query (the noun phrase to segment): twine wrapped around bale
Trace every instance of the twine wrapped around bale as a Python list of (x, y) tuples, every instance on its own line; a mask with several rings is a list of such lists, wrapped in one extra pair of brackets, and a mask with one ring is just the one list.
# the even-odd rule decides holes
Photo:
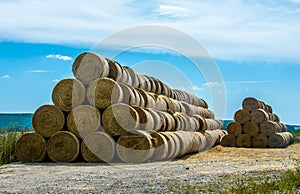
[(85, 137), (81, 145), (81, 153), (85, 161), (95, 163), (112, 162), (113, 159), (115, 155), (115, 148), (116, 144), (112, 137), (111, 137), (107, 134), (103, 132), (94, 132)]
[(69, 112), (75, 107), (80, 105), (84, 102), (85, 98), (85, 88), (83, 84), (78, 80), (70, 78), (66, 79), (64, 79), (58, 82), (54, 88), (52, 94), (52, 100), (55, 105), (56, 106), (63, 111), (68, 112)]
[(78, 139), (73, 133), (66, 131), (59, 131), (51, 136), (48, 141), (47, 144), (47, 153), (50, 159), (55, 162), (58, 163), (69, 163), (74, 161), (78, 156), (80, 149), (80, 143)]
[(124, 162), (129, 163), (140, 163), (148, 161), (152, 156), (154, 152), (154, 150), (152, 142), (152, 138), (150, 134), (144, 131), (135, 131), (134, 133), (128, 132), (123, 134), (119, 139), (117, 143), (117, 147), (116, 147), (119, 158)]
[(17, 140), (16, 145), (16, 155), (19, 161), (24, 162), (31, 162), (29, 163), (35, 162), (39, 162), (43, 161), (46, 155), (46, 142), (44, 138), (39, 134), (34, 132), (26, 132)]
[(109, 67), (108, 63), (105, 58), (101, 56), (94, 53), (89, 52), (85, 52), (77, 56), (72, 66), (72, 69), (74, 76), (84, 84), (88, 85), (90, 82), (98, 78), (103, 77), (107, 77), (109, 73)]
[(136, 110), (130, 106), (126, 104), (122, 103), (118, 103), (120, 104), (116, 104), (112, 105), (105, 110), (102, 115), (102, 122), (104, 130), (109, 134), (113, 135), (111, 136), (116, 136), (121, 135), (127, 131), (129, 131), (136, 130), (139, 122), (139, 116)]
[(108, 78), (101, 78), (91, 82), (87, 90), (87, 94), (86, 95), (89, 102), (92, 105), (102, 109), (107, 107), (113, 104), (121, 102), (123, 98), (123, 95), (122, 90), (118, 83), (112, 79)]
[(96, 131), (100, 128), (101, 118), (100, 111), (96, 108), (92, 106), (88, 105), (81, 105), (72, 110), (69, 114), (67, 118), (67, 124), (69, 131), (70, 131), (78, 137), (82, 139), (89, 134)]
[(32, 119), (32, 125), (35, 131), (44, 137), (49, 137), (53, 134), (63, 129), (63, 128), (65, 124), (65, 118), (64, 114), (60, 109), (53, 105), (44, 105), (40, 107), (34, 112)]

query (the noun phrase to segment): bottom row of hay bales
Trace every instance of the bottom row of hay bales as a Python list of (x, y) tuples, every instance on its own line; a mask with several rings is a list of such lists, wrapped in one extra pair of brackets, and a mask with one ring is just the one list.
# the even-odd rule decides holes
[(207, 150), (216, 145), (220, 144), (220, 139), (227, 133), (221, 130), (217, 130), (202, 132), (181, 131), (169, 132), (147, 132), (138, 130), (133, 132), (129, 132), (115, 139), (104, 132), (94, 132), (85, 137), (82, 141), (72, 133), (68, 131), (60, 131), (54, 134), (48, 139), (42, 137), (39, 133), (33, 132), (24, 133), (18, 140), (16, 144), (16, 154), (18, 159), (23, 162), (34, 162), (51, 161), (61, 163), (79, 162), (83, 161), (95, 163), (117, 163), (121, 162), (130, 163), (138, 163), (160, 161), (165, 160), (169, 160), (180, 157), (187, 154), (195, 153)]

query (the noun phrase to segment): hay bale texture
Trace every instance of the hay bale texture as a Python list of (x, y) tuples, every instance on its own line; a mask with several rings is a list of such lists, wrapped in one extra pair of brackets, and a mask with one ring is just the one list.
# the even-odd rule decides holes
[(242, 109), (235, 112), (234, 117), (234, 122), (229, 123), (227, 128), (228, 134), (223, 137), (221, 141), (221, 145), (225, 147), (243, 147), (250, 148), (248, 147), (261, 148), (271, 147), (281, 148), (286, 147), (292, 143), (292, 134), (286, 131), (286, 126), (280, 122), (279, 116), (273, 113), (273, 108), (269, 105), (263, 102), (252, 97), (246, 97), (242, 102)]
[[(213, 111), (209, 109), (205, 100), (181, 90), (171, 88), (160, 80), (151, 76), (135, 73), (130, 67), (124, 66), (115, 61), (91, 52), (84, 52), (77, 56), (72, 65), (72, 71), (75, 77), (61, 80), (53, 87), (52, 98), (53, 105), (43, 105), (35, 111), (32, 122), (35, 132), (22, 136), (19, 141), (19, 149), (18, 153), (20, 161), (37, 162), (42, 161), (47, 153), (51, 161), (60, 163), (73, 162), (83, 159), (87, 162), (113, 162), (120, 161), (130, 163), (138, 163), (173, 159), (188, 154), (204, 151), (220, 143), (220, 138), (226, 135), (221, 131), (223, 123), (216, 119)], [(30, 144), (30, 138), (36, 139), (37, 147), (35, 151)], [(23, 150), (22, 146), (28, 150)], [(22, 155), (27, 155), (28, 159)]]

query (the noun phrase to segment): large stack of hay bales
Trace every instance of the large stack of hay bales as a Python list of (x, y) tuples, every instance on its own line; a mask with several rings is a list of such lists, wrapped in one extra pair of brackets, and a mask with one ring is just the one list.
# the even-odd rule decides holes
[(149, 161), (167, 160), (180, 157), (186, 154), (200, 152), (220, 143), (220, 139), (226, 133), (222, 130), (222, 123), (215, 119), (214, 113), (209, 109), (206, 102), (196, 96), (180, 90), (172, 89), (158, 79), (145, 75), (135, 73), (130, 67), (122, 66), (117, 62), (90, 52), (86, 52), (79, 55), (73, 63), (72, 70), (75, 78), (64, 79), (57, 83), (52, 92), (53, 105), (43, 105), (35, 111), (32, 122), (35, 132), (25, 133), (17, 142), (17, 155), (20, 161), (27, 162), (40, 162), (47, 158), (55, 162), (74, 162), (81, 158), (88, 162), (120, 162), (139, 163)]
[(281, 148), (286, 147), (292, 143), (293, 139), (293, 135), (286, 131), (286, 126), (282, 123), (280, 123), (279, 117), (275, 114), (274, 114), (271, 106), (266, 104), (262, 101), (256, 99), (252, 97), (248, 97), (243, 100), (242, 105), (242, 109), (235, 112), (234, 117), (234, 122), (228, 123), (227, 130), (228, 134), (221, 138), (221, 145), (225, 147), (242, 147), (267, 148), (267, 147), (274, 148)]

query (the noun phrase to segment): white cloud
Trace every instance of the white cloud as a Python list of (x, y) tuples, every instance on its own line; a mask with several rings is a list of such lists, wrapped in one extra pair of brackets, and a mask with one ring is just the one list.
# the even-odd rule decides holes
[(10, 77), (10, 75), (4, 75), (0, 77), (3, 79), (9, 79)]
[(54, 79), (53, 78), (52, 83), (58, 83), (60, 81), (58, 79)]
[(176, 6), (170, 5), (159, 5), (159, 7), (156, 11), (158, 15), (163, 16), (175, 18), (186, 17), (188, 16), (189, 10), (183, 7)]
[(204, 88), (197, 86), (199, 85), (195, 85), (191, 87), (193, 88), (192, 89), (195, 91), (202, 91), (203, 89)]
[(30, 70), (26, 72), (31, 73), (46, 73), (50, 71), (45, 70)]
[(203, 86), (210, 88), (223, 86), (225, 84), (218, 82), (206, 82), (208, 83), (204, 83)]
[(60, 54), (50, 54), (45, 57), (48, 58), (63, 60), (66, 61), (72, 60), (72, 58), (68, 56), (64, 56)]
[[(183, 31), (193, 36), (206, 47), (215, 58), (232, 59), (271, 59), (300, 60), (299, 49), (300, 51), (300, 14), (294, 10), (300, 9), (299, 4), (300, 0), (280, 1), (248, 1), (244, 0), (204, 1), (193, 0), (187, 1), (156, 0), (151, 2), (132, 0), (112, 1), (108, 4), (98, 0), (92, 0), (87, 3), (80, 1), (67, 0), (63, 2), (57, 0), (49, 1), (17, 0), (19, 1), (0, 1), (0, 40), (6, 40), (30, 42), (82, 45), (94, 45), (113, 33), (129, 27), (150, 24), (166, 25)], [(191, 52), (196, 52), (189, 45), (175, 39), (182, 48)]]

